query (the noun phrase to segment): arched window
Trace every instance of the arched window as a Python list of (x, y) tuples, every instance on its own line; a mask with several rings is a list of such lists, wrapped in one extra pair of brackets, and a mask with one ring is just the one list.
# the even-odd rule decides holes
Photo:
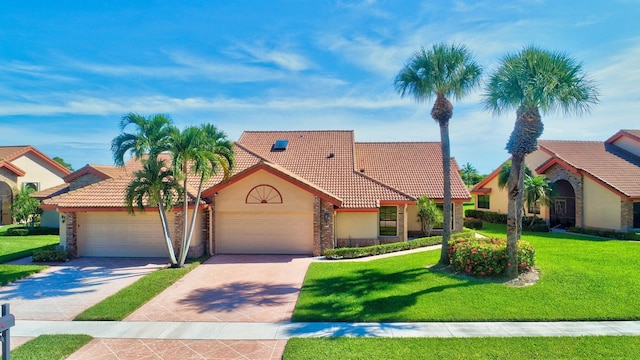
[(282, 197), (278, 190), (272, 186), (264, 184), (261, 184), (251, 189), (247, 195), (246, 200), (246, 204), (282, 204), (283, 202)]

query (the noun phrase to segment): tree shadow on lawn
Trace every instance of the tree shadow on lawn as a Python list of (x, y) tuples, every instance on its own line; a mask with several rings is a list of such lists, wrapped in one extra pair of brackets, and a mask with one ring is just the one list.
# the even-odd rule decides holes
[(199, 312), (217, 311), (230, 312), (242, 307), (249, 306), (258, 306), (271, 307), (284, 305), (295, 301), (299, 288), (293, 285), (281, 284), (267, 284), (256, 282), (235, 282), (214, 288), (201, 288), (191, 292), (187, 298), (179, 300), (179, 304), (197, 308)]
[[(454, 288), (483, 284), (485, 281), (469, 278), (465, 279), (449, 273), (437, 266), (422, 268), (416, 268), (397, 272), (385, 273), (378, 270), (369, 269), (359, 270), (344, 276), (324, 278), (310, 281), (303, 288), (303, 292), (309, 292), (311, 297), (317, 300), (313, 302), (299, 301), (294, 316), (294, 321), (321, 321), (325, 320), (344, 321), (367, 321), (373, 318), (377, 321), (397, 321), (397, 312), (415, 305), (420, 297)], [(423, 276), (430, 273), (446, 278), (455, 279), (456, 283), (446, 284), (432, 284), (424, 283)], [(361, 301), (356, 300), (376, 293), (380, 294), (373, 299)], [(389, 296), (384, 293), (396, 289), (395, 293), (401, 293), (406, 289), (405, 293)], [(409, 289), (421, 289), (416, 292)]]

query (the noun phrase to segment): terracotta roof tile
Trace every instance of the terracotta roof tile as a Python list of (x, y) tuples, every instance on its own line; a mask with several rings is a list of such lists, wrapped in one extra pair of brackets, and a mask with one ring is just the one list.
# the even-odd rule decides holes
[(65, 183), (46, 189), (36, 192), (30, 194), (31, 197), (42, 200), (43, 199), (63, 194), (69, 191), (69, 186), (71, 186), (67, 183)]
[[(434, 199), (443, 199), (443, 178), (442, 155), (440, 143), (434, 142), (368, 142), (355, 144), (356, 160), (356, 170), (379, 181), (414, 197), (418, 197), (425, 194)], [(460, 177), (457, 163), (452, 159), (451, 165), (452, 199), (469, 199), (470, 195)]]
[(640, 158), (614, 145), (602, 142), (592, 141), (574, 141), (540, 140), (538, 145), (558, 158), (573, 167), (588, 174), (611, 187), (627, 197), (640, 198)]
[(0, 162), (5, 161), (9, 161), (13, 160), (16, 156), (26, 151), (32, 147), (30, 146), (23, 145), (21, 146), (0, 146)]

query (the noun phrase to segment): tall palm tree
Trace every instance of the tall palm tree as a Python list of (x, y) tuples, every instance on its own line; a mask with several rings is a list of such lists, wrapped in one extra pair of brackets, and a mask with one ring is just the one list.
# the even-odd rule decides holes
[(172, 208), (181, 193), (181, 188), (173, 176), (173, 172), (165, 166), (164, 162), (154, 157), (150, 157), (143, 161), (143, 169), (136, 171), (134, 179), (127, 187), (125, 195), (125, 202), (127, 210), (130, 214), (134, 214), (134, 207), (143, 212), (147, 206), (156, 206), (160, 215), (164, 238), (169, 255), (171, 266), (174, 267), (178, 266), (178, 262), (176, 258), (166, 213), (168, 209)]
[[(511, 160), (507, 160), (502, 166), (498, 175), (498, 186), (500, 189), (504, 189), (507, 187), (512, 165)], [(518, 223), (517, 230), (518, 228), (517, 238), (520, 239), (522, 230), (522, 222), (524, 211), (524, 207), (518, 207), (517, 209), (516, 218)], [(524, 163), (524, 177), (532, 176), (532, 172), (530, 168)]]
[[(206, 124), (199, 127), (191, 126), (186, 128), (181, 132), (172, 133), (169, 150), (172, 155), (172, 167), (175, 173), (182, 182), (183, 196), (183, 228), (179, 262), (179, 266), (183, 266), (187, 256), (188, 251), (193, 235), (203, 183), (213, 175), (222, 171), (224, 180), (228, 178), (234, 165), (234, 156), (232, 143), (226, 138), (226, 134), (210, 124)], [(194, 208), (190, 222), (188, 224), (188, 207), (189, 203), (188, 180), (189, 173), (199, 177), (198, 187), (194, 199)]]
[(524, 169), (524, 157), (537, 149), (537, 140), (543, 132), (543, 125), (540, 113), (548, 113), (555, 110), (561, 110), (566, 114), (572, 113), (581, 114), (590, 110), (591, 106), (598, 102), (598, 94), (595, 84), (589, 80), (576, 60), (562, 53), (547, 51), (534, 46), (527, 46), (518, 53), (506, 55), (500, 62), (499, 66), (491, 75), (483, 95), (483, 101), (486, 108), (497, 114), (516, 109), (516, 122), (506, 146), (507, 151), (512, 155), (512, 166), (508, 183), (508, 195), (507, 250), (509, 257), (509, 265), (506, 270), (507, 277), (514, 278), (518, 277), (517, 256), (518, 225), (517, 216), (517, 209), (522, 207), (523, 199)]
[(443, 207), (443, 237), (440, 264), (449, 265), (448, 243), (451, 235), (451, 189), (450, 166), (450, 148), (448, 124), (453, 114), (453, 106), (447, 98), (460, 99), (472, 91), (479, 83), (482, 72), (482, 68), (475, 62), (469, 50), (464, 45), (447, 45), (440, 42), (427, 51), (423, 48), (412, 56), (395, 78), (395, 89), (402, 97), (411, 96), (418, 102), (426, 102), (436, 97), (431, 113), (432, 118), (439, 124), (440, 129), (443, 169), (444, 192)]
[[(167, 173), (163, 163), (158, 161), (157, 156), (168, 148), (169, 135), (176, 131), (171, 120), (167, 115), (159, 114), (146, 117), (134, 113), (130, 113), (123, 116), (119, 125), (121, 133), (112, 140), (111, 148), (115, 165), (124, 166), (125, 162), (124, 156), (128, 153), (136, 159), (142, 159), (143, 169), (135, 173), (134, 180), (127, 186), (125, 201), (128, 212), (133, 213), (135, 207), (144, 210), (144, 201), (148, 199), (149, 205), (157, 206), (172, 268), (178, 265), (170, 234), (166, 212), (168, 208), (172, 208), (174, 203), (174, 190), (178, 195), (182, 193), (172, 174)], [(124, 130), (133, 126), (136, 131), (129, 133)]]

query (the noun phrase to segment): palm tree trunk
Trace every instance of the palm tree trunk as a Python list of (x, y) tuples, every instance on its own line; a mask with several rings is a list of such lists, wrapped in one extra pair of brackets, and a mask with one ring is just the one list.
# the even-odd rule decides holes
[(177, 265), (177, 262), (174, 249), (173, 247), (173, 243), (171, 239), (169, 227), (168, 222), (166, 215), (166, 210), (161, 200), (158, 205), (158, 208), (160, 216), (163, 229), (163, 233), (169, 255), (171, 266), (174, 267)]
[(188, 225), (187, 221), (188, 219), (188, 192), (187, 188), (188, 168), (183, 170), (183, 174), (184, 178), (183, 183), (183, 194), (184, 192), (183, 201), (183, 212), (182, 223), (183, 227), (182, 234), (182, 238), (179, 256), (180, 261), (179, 263), (179, 267), (184, 267), (184, 260), (186, 257), (188, 250), (187, 244), (188, 234)]
[[(190, 246), (190, 243), (192, 239), (197, 216), (199, 201), (201, 194), (202, 184), (205, 180), (201, 178), (198, 188), (197, 194), (195, 200), (196, 198), (196, 204), (194, 205), (194, 209), (189, 226), (188, 236), (186, 238), (185, 242), (186, 242), (185, 246), (187, 251), (182, 254), (181, 253), (180, 266), (184, 266), (186, 259), (187, 253)], [(187, 218), (185, 215), (185, 224)]]
[(443, 207), (443, 221), (442, 244), (441, 255), (439, 263), (443, 265), (450, 265), (448, 241), (449, 242), (451, 235), (451, 185), (450, 162), (450, 148), (448, 122), (446, 122), (440, 122), (441, 145), (443, 168), (443, 188), (444, 192)]
[(523, 158), (520, 169), (518, 175), (518, 196), (516, 202), (518, 204), (517, 209), (518, 210), (517, 217), (518, 224), (517, 227), (517, 240), (519, 241), (521, 238), (523, 224), (524, 210), (524, 172), (526, 165), (524, 161), (524, 155)]
[(508, 207), (507, 230), (507, 248), (508, 264), (505, 270), (505, 274), (508, 278), (513, 279), (518, 277), (517, 250), (517, 244), (519, 233), (519, 227), (521, 227), (521, 215), (518, 221), (518, 217), (521, 211), (521, 207), (518, 202), (518, 197), (521, 196), (522, 190), (520, 186), (520, 174), (523, 169), (524, 156), (514, 155), (512, 158), (512, 165), (509, 178), (508, 187)]

